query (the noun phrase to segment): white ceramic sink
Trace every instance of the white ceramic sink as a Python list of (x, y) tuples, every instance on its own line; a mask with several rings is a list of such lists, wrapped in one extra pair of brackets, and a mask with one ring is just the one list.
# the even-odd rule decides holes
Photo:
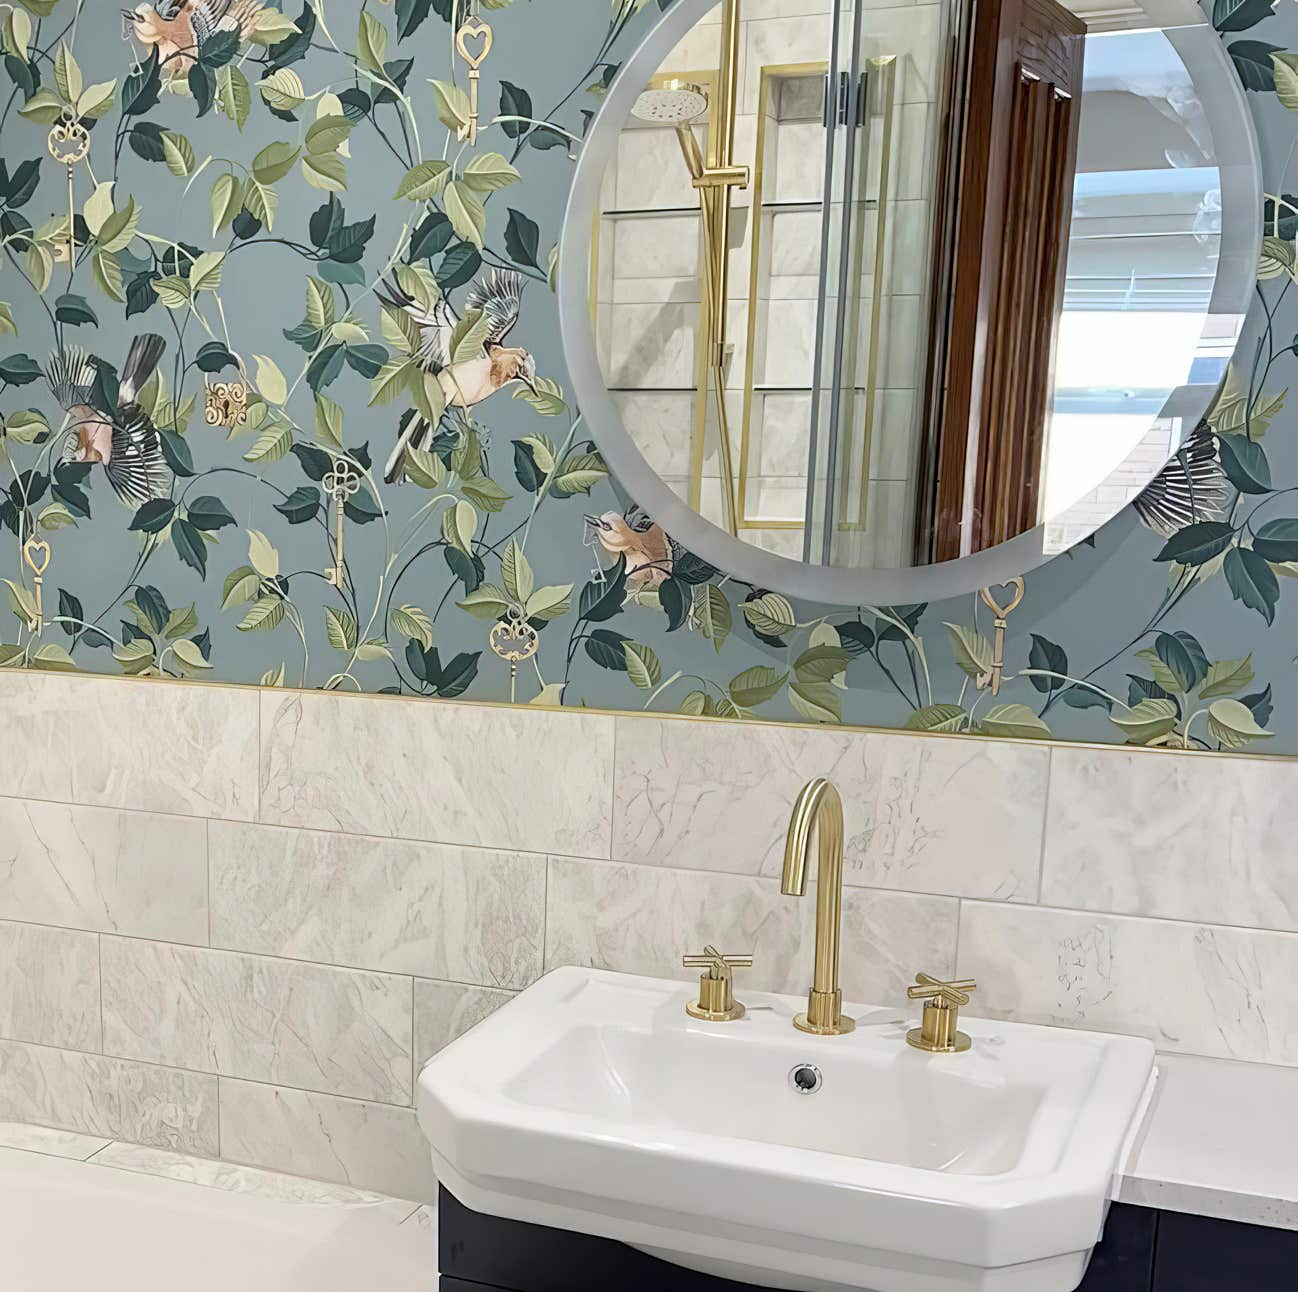
[[(768, 1287), (809, 1290), (1072, 1292), (1099, 1237), (1120, 1164), (1153, 1084), (1153, 1047), (1138, 1038), (960, 1018), (974, 1049), (960, 1055), (929, 1055), (906, 1046), (904, 1011), (847, 1007), (858, 1028), (844, 1037), (812, 1037), (791, 1026), (804, 1000), (742, 991), (749, 1014), (735, 1023), (709, 1023), (688, 1018), (683, 1006), (695, 993), (686, 984), (566, 967), (548, 975), (428, 1062), (419, 1079), (419, 1115), (440, 1180), (468, 1207), (486, 1213), (618, 1239), (689, 1267)], [(790, 1077), (803, 1064), (819, 1068), (820, 1088), (802, 1094)]]

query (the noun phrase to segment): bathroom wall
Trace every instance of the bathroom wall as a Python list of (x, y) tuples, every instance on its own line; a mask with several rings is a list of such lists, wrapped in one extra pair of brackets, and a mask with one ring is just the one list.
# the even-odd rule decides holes
[(581, 964), (689, 979), (678, 958), (709, 941), (756, 957), (738, 989), (806, 990), (811, 969), (813, 901), (781, 897), (777, 878), (787, 814), (809, 775), (831, 775), (846, 799), (847, 831), (842, 978), (849, 999), (899, 1006), (915, 971), (976, 976), (979, 1014), (1150, 1035), (1161, 1049), (1298, 1067), (1298, 867), (1294, 855), (1294, 762), (774, 724), (755, 724), (6, 672), (0, 687), (0, 1120), (28, 1120), (425, 1198), (433, 1183), (411, 1105), (419, 1062), (553, 965)]
[[(370, 290), (391, 258), (409, 258), (437, 275), (457, 310), (485, 261), (513, 264), (528, 279), (515, 340), (531, 349), (542, 375), (568, 386), (547, 276), (573, 166), (561, 130), (579, 139), (607, 79), (668, 2), (555, 0), (489, 10), (497, 37), (482, 79), (484, 126), (474, 158), (500, 153), (519, 177), (490, 162), (455, 193), (482, 197), (483, 227), (462, 199), (452, 227), (445, 197), (395, 197), (411, 165), (457, 153), (430, 80), (464, 79), (451, 54), (445, 6), (370, 7), (364, 41), (356, 18), (310, 42), (293, 35), (242, 49), (249, 94), (223, 93), (210, 104), (136, 78), (116, 5), (84, 6), (70, 27), (74, 0), (26, 4), (33, 35), (20, 50), (10, 32), (6, 75), (26, 84), (0, 107), (8, 262), (0, 296), (0, 400), (7, 487), (0, 499), (0, 569), (13, 610), (0, 630), (0, 663), (19, 669), (157, 673), (219, 683), (285, 679), (291, 684), (500, 700), (511, 696), (511, 671), (486, 646), (494, 615), (506, 606), (503, 535), (516, 536), (537, 589), (553, 590), (537, 657), (515, 680), (519, 701), (913, 727), (1122, 742), (1168, 740), (1238, 752), (1298, 753), (1289, 495), (1298, 455), (1283, 397), (1298, 362), (1288, 344), (1298, 325), (1288, 274), (1296, 226), (1289, 206), (1270, 210), (1271, 250), (1243, 353), (1271, 347), (1267, 364), (1241, 366), (1213, 428), (1221, 443), (1252, 429), (1250, 494), (1208, 533), (1153, 534), (1129, 508), (1086, 545), (1029, 576), (1026, 599), (1009, 620), (1006, 684), (996, 702), (972, 692), (964, 643), (945, 625), (991, 627), (974, 598), (933, 606), (835, 608), (772, 595), (713, 570), (672, 590), (707, 610), (676, 623), (653, 593), (605, 576), (614, 560), (589, 537), (582, 515), (627, 508), (569, 400), (528, 402), (498, 393), (474, 413), (488, 485), (458, 481), (439, 502), (417, 484), (382, 485), (374, 468), (347, 513), (345, 590), (320, 578), (334, 562), (320, 482), (332, 453), (382, 464), (408, 401), (386, 403), (370, 372), (400, 351)], [(141, 518), (114, 498), (99, 464), (59, 468), (65, 417), (40, 374), (60, 338), (120, 367), (131, 335), (165, 335), (167, 390), (152, 409), (169, 438), (170, 502)], [(90, 208), (97, 227), (110, 197), (116, 222), (74, 271), (54, 259), (67, 174), (46, 154), (58, 35), (65, 30), (85, 87), (112, 86), (73, 190), (83, 216), (95, 179), (117, 184)], [(1259, 124), (1267, 193), (1291, 192), (1294, 121), (1265, 52), (1298, 46), (1298, 10), (1216, 6)], [(220, 342), (239, 354), (266, 401), (263, 424), (230, 437), (201, 420), (204, 379), (198, 350)], [(223, 157), (239, 180), (272, 145), (257, 182), (279, 196), (273, 231), (248, 219), (212, 234), (212, 196)], [(225, 256), (188, 311), (157, 300), (153, 284), (205, 252)], [(19, 546), (34, 517), (50, 547), (43, 635), (29, 630), (35, 587)], [(279, 166), (345, 90), (351, 133), (325, 130), (284, 175)], [(405, 80), (410, 112), (375, 86), (373, 65)], [(324, 338), (307, 315), (324, 317), (324, 291), (307, 280), (329, 284), (335, 315)], [(230, 81), (228, 51), (214, 50), (211, 80)], [(1269, 556), (1250, 545), (1255, 530), (1275, 523)], [(548, 487), (537, 469), (554, 451), (559, 469)], [(293, 4), (289, 16), (310, 28), (316, 11)], [(335, 200), (347, 213), (328, 246)], [(294, 109), (295, 77), (310, 99)]]

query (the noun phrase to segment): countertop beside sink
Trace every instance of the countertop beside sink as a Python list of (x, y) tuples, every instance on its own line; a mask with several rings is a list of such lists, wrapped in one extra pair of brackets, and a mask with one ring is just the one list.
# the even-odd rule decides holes
[(1298, 1069), (1238, 1061), (1159, 1053), (1159, 1082), (1120, 1183), (1120, 1201), (1159, 1209), (1298, 1231), (1298, 1163), (1294, 1160), (1298, 1138)]

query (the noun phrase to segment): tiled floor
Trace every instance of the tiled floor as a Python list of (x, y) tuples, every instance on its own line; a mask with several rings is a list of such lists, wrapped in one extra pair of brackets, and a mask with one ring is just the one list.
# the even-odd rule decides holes
[(433, 1208), (355, 1189), (46, 1128), (0, 1122), (0, 1228), (5, 1234), (3, 1285), (7, 1292), (69, 1292), (89, 1285), (106, 1292), (283, 1292), (433, 1292), (436, 1286), (436, 1235)]

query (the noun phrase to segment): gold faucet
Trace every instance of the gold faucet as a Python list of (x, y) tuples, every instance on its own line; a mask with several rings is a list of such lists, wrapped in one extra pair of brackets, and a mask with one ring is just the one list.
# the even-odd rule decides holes
[(803, 787), (793, 808), (787, 834), (781, 887), (783, 895), (805, 896), (807, 863), (813, 828), (818, 842), (817, 896), (814, 975), (806, 1012), (794, 1018), (797, 1029), (819, 1035), (841, 1035), (853, 1031), (855, 1022), (841, 1014), (841, 990), (839, 984), (839, 953), (841, 914), (844, 825), (842, 802), (837, 789), (826, 779), (818, 776)]

